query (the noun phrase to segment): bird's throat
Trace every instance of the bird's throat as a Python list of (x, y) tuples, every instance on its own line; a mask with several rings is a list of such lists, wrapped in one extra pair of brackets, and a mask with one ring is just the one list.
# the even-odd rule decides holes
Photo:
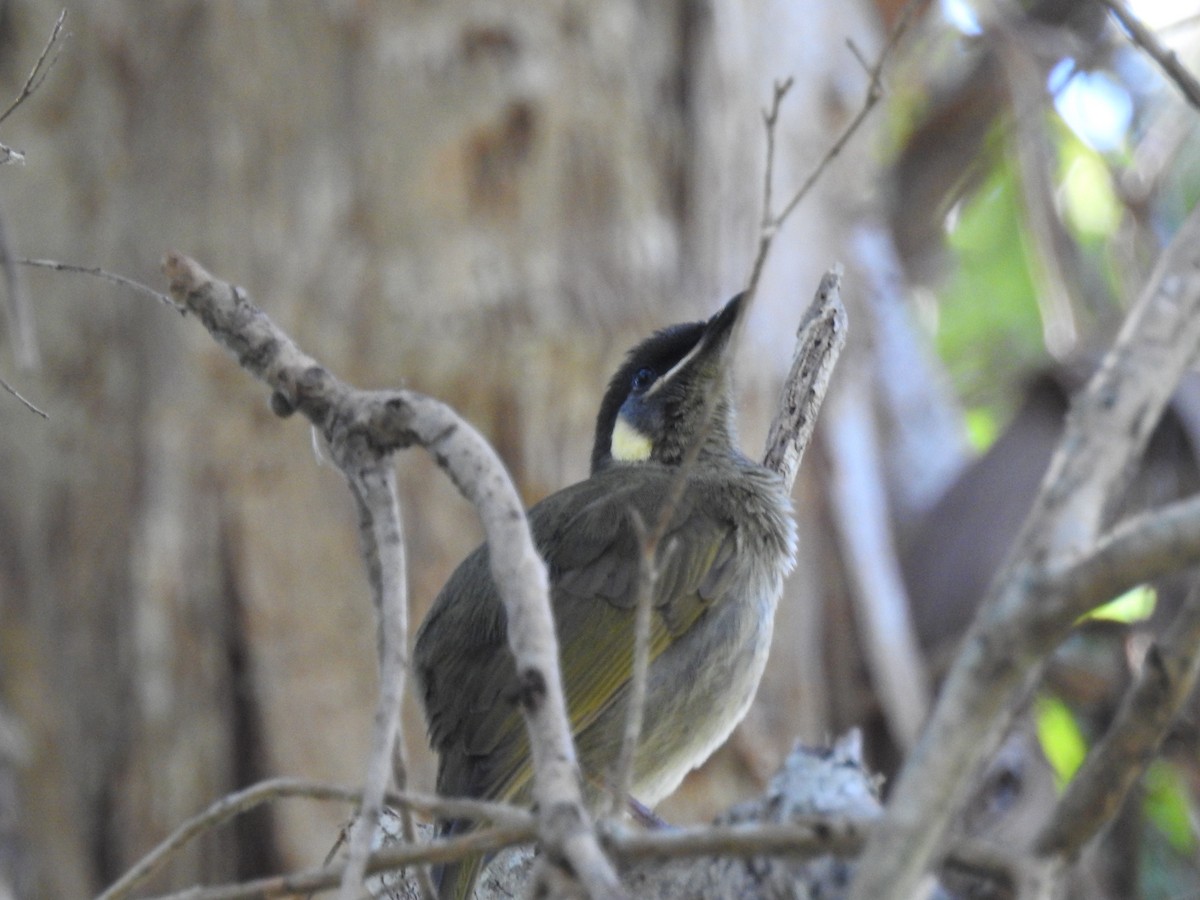
[(611, 455), (615, 460), (623, 462), (640, 462), (650, 459), (652, 448), (652, 441), (646, 434), (635, 427), (623, 416), (618, 416), (613, 429), (611, 441)]

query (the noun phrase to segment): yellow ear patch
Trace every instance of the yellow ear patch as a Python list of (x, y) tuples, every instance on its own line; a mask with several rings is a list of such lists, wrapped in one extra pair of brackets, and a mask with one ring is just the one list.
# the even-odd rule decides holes
[(648, 436), (631, 424), (622, 416), (618, 416), (613, 431), (611, 441), (611, 453), (614, 459), (623, 462), (635, 462), (644, 461), (650, 458), (652, 449), (652, 441)]

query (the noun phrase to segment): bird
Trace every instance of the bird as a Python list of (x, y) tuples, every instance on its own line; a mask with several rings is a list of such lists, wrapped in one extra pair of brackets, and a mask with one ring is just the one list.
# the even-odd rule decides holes
[[(605, 789), (621, 747), (632, 666), (635, 610), (644, 533), (665, 518), (651, 602), (650, 656), (642, 734), (633, 759), (633, 799), (652, 808), (722, 744), (747, 711), (764, 670), (783, 581), (795, 562), (796, 534), (789, 492), (780, 475), (748, 459), (737, 447), (731, 369), (732, 333), (746, 303), (741, 293), (708, 319), (665, 327), (635, 346), (610, 380), (597, 414), (589, 477), (546, 497), (527, 511), (532, 536), (547, 565), (565, 695), (586, 795), (593, 803)], [(517, 703), (518, 679), (507, 639), (505, 611), (490, 573), (486, 542), (465, 558), (436, 597), (414, 640), (413, 667), (431, 744), (438, 756), (436, 786), (440, 795), (526, 803), (532, 801), (532, 771), (527, 732)], [(440, 899), (469, 898), (485, 859), (478, 856), (434, 870)], [(473, 823), (457, 820), (437, 823), (441, 836), (466, 832)]]

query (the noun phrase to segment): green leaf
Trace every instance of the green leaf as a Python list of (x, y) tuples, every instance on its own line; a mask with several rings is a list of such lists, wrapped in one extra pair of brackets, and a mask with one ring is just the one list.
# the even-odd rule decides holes
[(1175, 765), (1160, 759), (1151, 763), (1144, 776), (1145, 794), (1143, 805), (1146, 816), (1167, 839), (1171, 846), (1181, 854), (1191, 855), (1197, 847), (1197, 837), (1192, 827), (1187, 784)]
[(1070, 781), (1086, 756), (1088, 747), (1086, 740), (1072, 712), (1062, 700), (1046, 695), (1041, 695), (1036, 699), (1035, 710), (1038, 737), (1044, 754), (1055, 771), (1060, 790)]
[(1146, 620), (1153, 614), (1157, 601), (1157, 592), (1152, 586), (1141, 585), (1094, 609), (1082, 616), (1079, 621), (1100, 620), (1128, 623), (1132, 623)]
[(995, 441), (999, 433), (999, 422), (995, 411), (987, 407), (976, 407), (966, 411), (965, 419), (968, 441), (977, 452), (985, 452)]

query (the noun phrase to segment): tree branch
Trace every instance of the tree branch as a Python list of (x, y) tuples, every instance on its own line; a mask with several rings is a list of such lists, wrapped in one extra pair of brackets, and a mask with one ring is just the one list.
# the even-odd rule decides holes
[(842, 269), (840, 264), (826, 272), (818, 286), (814, 299), (798, 326), (796, 344), (790, 369), (783, 388), (775, 417), (768, 430), (763, 465), (780, 475), (790, 493), (806, 450), (815, 429), (817, 414), (827, 391), (834, 367), (845, 344), (847, 332), (846, 311), (840, 296)]
[(1200, 585), (1195, 586), (1166, 630), (1163, 638), (1149, 649), (1136, 682), (1128, 691), (1104, 738), (1090, 751), (1067, 788), (1052, 817), (1034, 840), (1034, 849), (1040, 856), (1073, 859), (1087, 842), (1116, 814), (1132, 786), (1138, 781), (1158, 749), (1183, 704), (1191, 694), (1200, 672)]
[[(186, 820), (99, 896), (96, 900), (121, 900), (153, 874), (176, 852), (195, 838), (265, 803), (284, 798), (298, 798), (359, 804), (362, 800), (363, 790), (311, 780), (285, 777), (267, 780), (221, 798), (200, 813)], [(472, 800), (460, 800), (417, 794), (387, 793), (384, 798), (391, 806), (444, 816), (469, 816), (513, 828), (523, 828), (532, 834), (533, 818), (526, 811), (504, 804)]]
[(0, 388), (9, 393), (25, 406), (28, 410), (45, 419), (49, 418), (48, 414), (42, 410), (25, 397), (4, 379), (0, 377)]
[[(632, 795), (634, 765), (637, 748), (641, 737), (648, 679), (653, 597), (660, 570), (671, 548), (667, 547), (663, 559), (659, 559), (660, 527), (652, 535), (637, 510), (631, 506), (630, 513), (640, 544), (639, 567), (636, 589), (633, 654), (632, 655), (628, 706), (622, 739), (614, 772), (608, 814), (619, 816)], [(660, 517), (660, 524), (668, 517)]]
[[(66, 16), (65, 7), (61, 12), (41, 53), (17, 96), (0, 115), (0, 123), (4, 122), (10, 115), (40, 87), (57, 61), (61, 47), (58, 46)], [(55, 55), (50, 56), (52, 49)]]
[(1181, 63), (1176, 54), (1162, 44), (1154, 33), (1148, 28), (1119, 0), (1100, 0), (1129, 35), (1133, 43), (1140, 47), (1157, 63), (1164, 73), (1178, 88), (1191, 105), (1200, 110), (1200, 81)]
[[(58, 43), (61, 36), (66, 14), (65, 7), (61, 12), (39, 57), (17, 96), (0, 115), (1, 124), (39, 88), (58, 59), (59, 51)], [(0, 165), (25, 162), (25, 154), (0, 142)], [(53, 49), (55, 55), (49, 57)]]
[(1076, 619), (1095, 607), (1141, 584), (1200, 563), (1200, 496), (1194, 496), (1138, 515), (1124, 521), (1103, 536), (1084, 558), (1057, 564), (1048, 564), (1035, 582), (1030, 585), (1031, 595), (1039, 597), (1041, 611), (1052, 622)]
[[(400, 510), (393, 467), (385, 461), (362, 467), (362, 451), (346, 454), (344, 446), (334, 459), (345, 474), (358, 507), (360, 534), (377, 616), (380, 669), (380, 681), (371, 746), (358, 819), (350, 835), (348, 858), (341, 886), (341, 900), (353, 900), (362, 894), (366, 860), (383, 806), (383, 797), (394, 769), (398, 789), (403, 790), (406, 769), (400, 720), (407, 668), (408, 622), (407, 575)], [(401, 807), (403, 835), (407, 844), (415, 843), (416, 835), (410, 810)], [(421, 869), (421, 889), (427, 900), (435, 896), (426, 871)]]
[(272, 388), (272, 408), (281, 415), (299, 410), (322, 431), (340, 465), (372, 466), (414, 443), (426, 448), (479, 513), (491, 551), (492, 572), (509, 620), (508, 636), (521, 682), (520, 701), (530, 733), (534, 773), (534, 789), (539, 811), (539, 836), (552, 859), (563, 861), (593, 898), (623, 896), (618, 879), (601, 851), (583, 801), (578, 768), (565, 707), (545, 566), (534, 547), (520, 499), (495, 452), (470, 425), (443, 404), (411, 391), (357, 391), (344, 384), (305, 353), (237, 288), (216, 280), (191, 259), (171, 253), (164, 264), (174, 298), (199, 318), (216, 341), (234, 355), (242, 367)]
[[(493, 853), (515, 844), (529, 841), (541, 831), (532, 827), (513, 824), (475, 830), (446, 840), (419, 845), (393, 845), (369, 854), (364, 868), (368, 875), (401, 869), (420, 863), (445, 863), (476, 853)], [(305, 895), (335, 887), (340, 883), (345, 866), (341, 862), (300, 872), (205, 888), (194, 888), (162, 896), (157, 900), (238, 900)]]
[(111, 272), (98, 267), (85, 266), (61, 262), (57, 260), (21, 258), (13, 261), (18, 265), (46, 269), (53, 271), (93, 276), (130, 290), (135, 293), (152, 298), (183, 315), (189, 311), (170, 297), (128, 277)]
[(1165, 252), (1106, 359), (1084, 393), (1073, 402), (1062, 440), (1011, 557), (996, 576), (945, 683), (925, 733), (900, 773), (886, 816), (864, 851), (851, 896), (857, 900), (914, 897), (925, 874), (935, 866), (949, 827), (966, 798), (977, 772), (994, 749), (1021, 699), (1040, 675), (1046, 657), (1075, 622), (1065, 609), (1052, 617), (1039, 608), (1036, 585), (1049, 564), (1080, 557), (1094, 542), (1101, 523), (1141, 453), (1169, 395), (1194, 356), (1200, 339), (1200, 206), (1186, 220)]

